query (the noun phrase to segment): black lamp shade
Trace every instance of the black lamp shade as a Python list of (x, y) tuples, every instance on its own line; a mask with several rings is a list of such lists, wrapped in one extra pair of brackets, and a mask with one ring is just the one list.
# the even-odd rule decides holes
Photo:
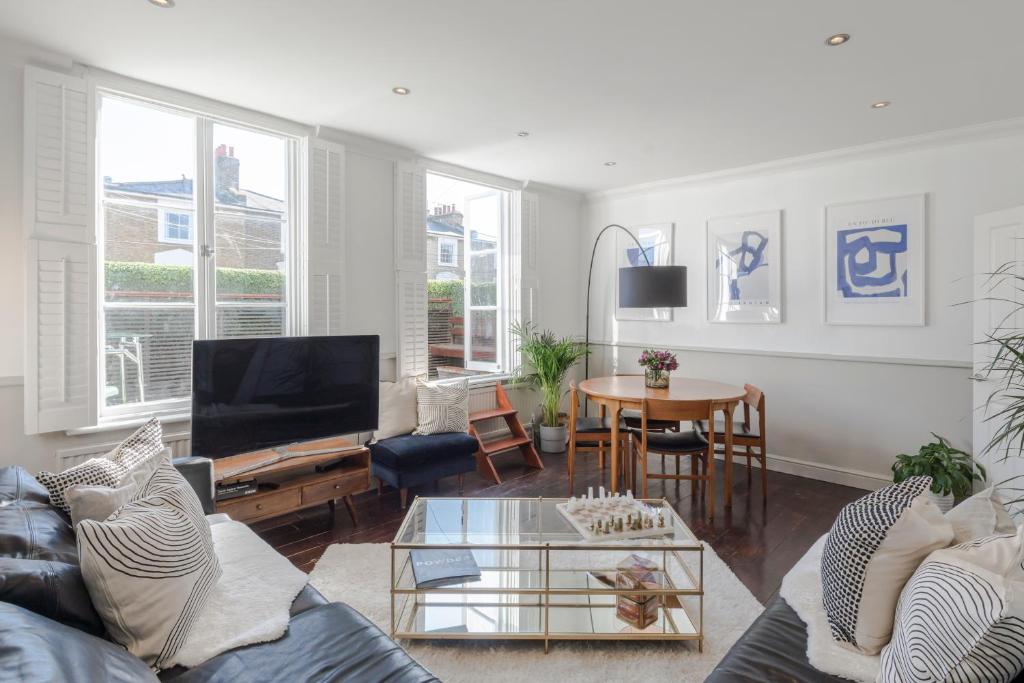
[(644, 308), (687, 307), (687, 297), (686, 266), (638, 266), (619, 268), (618, 306), (622, 308)]

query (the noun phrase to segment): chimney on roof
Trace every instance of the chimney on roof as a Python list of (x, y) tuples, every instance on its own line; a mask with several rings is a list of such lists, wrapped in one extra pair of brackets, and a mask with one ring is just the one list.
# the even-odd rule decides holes
[(234, 155), (234, 147), (229, 147), (222, 143), (215, 149), (215, 185), (216, 197), (219, 202), (239, 204), (239, 161)]
[(434, 206), (433, 213), (433, 218), (438, 222), (448, 225), (462, 227), (463, 214), (457, 211), (455, 204), (442, 204)]

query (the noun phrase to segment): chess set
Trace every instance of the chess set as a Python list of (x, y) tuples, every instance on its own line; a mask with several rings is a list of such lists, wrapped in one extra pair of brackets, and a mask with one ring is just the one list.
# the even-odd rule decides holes
[(555, 505), (559, 511), (586, 540), (611, 540), (663, 536), (672, 531), (671, 518), (658, 509), (635, 499), (631, 491), (627, 491), (625, 496), (607, 493), (602, 485), (596, 497), (592, 486), (585, 497), (572, 497), (565, 503)]

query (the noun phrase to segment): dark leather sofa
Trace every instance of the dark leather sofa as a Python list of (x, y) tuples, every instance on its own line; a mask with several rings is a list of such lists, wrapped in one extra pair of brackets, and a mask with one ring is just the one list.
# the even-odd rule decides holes
[[(67, 516), (49, 504), (46, 489), (20, 467), (0, 467), (0, 681), (158, 681), (144, 663), (104, 637), (104, 627), (90, 600), (79, 569), (75, 535)], [(159, 672), (159, 679), (178, 683), (266, 681), (349, 681), (418, 683), (438, 680), (360, 613), (342, 603), (331, 603), (308, 585), (292, 604), (290, 630), (275, 642), (249, 646), (223, 653), (192, 669), (176, 668)], [(195, 488), (206, 508), (212, 511), (212, 489), (208, 460), (188, 459), (174, 462)]]

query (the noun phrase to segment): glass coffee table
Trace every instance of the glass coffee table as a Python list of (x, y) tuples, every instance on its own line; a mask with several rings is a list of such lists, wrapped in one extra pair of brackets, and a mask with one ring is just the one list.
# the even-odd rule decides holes
[[(586, 529), (578, 530), (557, 507), (567, 499), (529, 498), (422, 498), (414, 500), (391, 546), (391, 637), (405, 639), (498, 639), (543, 641), (546, 653), (552, 640), (692, 640), (703, 650), (703, 545), (665, 500), (643, 500), (666, 524), (648, 532), (653, 536), (641, 538), (591, 537)], [(480, 579), (434, 587), (416, 587), (410, 553), (417, 551), (470, 551), (480, 571)], [(643, 583), (621, 581), (626, 575), (620, 567), (644, 566)]]

